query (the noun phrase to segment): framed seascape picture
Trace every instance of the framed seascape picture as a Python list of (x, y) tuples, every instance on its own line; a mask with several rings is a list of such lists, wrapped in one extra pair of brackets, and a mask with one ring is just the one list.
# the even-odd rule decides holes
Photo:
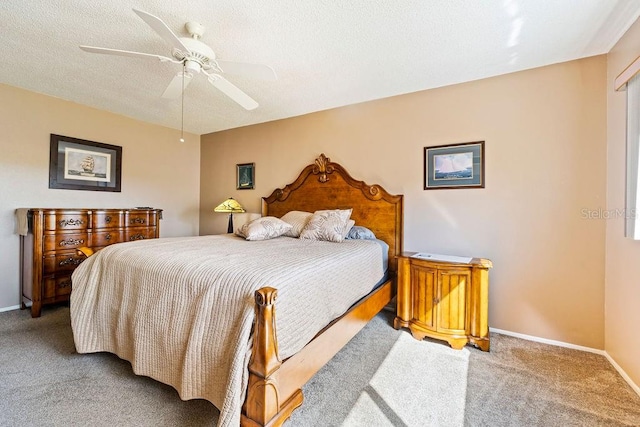
[(484, 141), (427, 147), (424, 148), (424, 189), (484, 188)]
[(255, 163), (245, 163), (243, 164), (236, 164), (237, 189), (254, 189), (255, 173)]
[(62, 189), (101, 191), (121, 192), (121, 175), (122, 147), (69, 137), (51, 134), (50, 145), (50, 159), (49, 188)]

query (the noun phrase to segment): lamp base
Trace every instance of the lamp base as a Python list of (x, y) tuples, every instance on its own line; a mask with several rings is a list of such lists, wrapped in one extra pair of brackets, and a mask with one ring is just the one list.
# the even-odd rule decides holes
[(234, 232), (233, 227), (233, 222), (232, 213), (229, 214), (228, 228), (227, 233), (232, 233)]

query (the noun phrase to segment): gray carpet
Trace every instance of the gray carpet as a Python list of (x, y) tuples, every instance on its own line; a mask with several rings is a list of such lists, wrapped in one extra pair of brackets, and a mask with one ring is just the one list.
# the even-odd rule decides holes
[[(409, 334), (401, 334), (386, 357), (362, 392), (343, 423), (344, 426), (416, 426), (420, 425), (463, 426), (464, 418), (468, 368), (470, 350), (465, 348), (460, 351), (438, 344), (426, 341), (417, 341)], [(412, 373), (399, 379), (399, 371)]]
[[(80, 355), (75, 353), (70, 326), (68, 307), (46, 307), (41, 318), (31, 319), (28, 311), (0, 312), (0, 426), (188, 426), (215, 425), (218, 412), (210, 403), (200, 400), (182, 402), (172, 388), (147, 378), (134, 375), (129, 363), (109, 354)], [(640, 425), (640, 399), (602, 356), (530, 342), (494, 333), (491, 354), (468, 347), (468, 373), (463, 408), (463, 424), (469, 426), (605, 426)], [(289, 427), (308, 426), (346, 426), (353, 422), (365, 422), (372, 427), (379, 425), (408, 426), (417, 425), (411, 415), (417, 398), (427, 390), (422, 411), (434, 405), (429, 399), (439, 393), (437, 388), (413, 388), (404, 400), (401, 384), (412, 384), (416, 368), (390, 362), (389, 353), (398, 357), (397, 343), (403, 341), (409, 333), (391, 328), (392, 314), (383, 311), (304, 387), (305, 403), (285, 425)], [(435, 409), (423, 416), (432, 419), (418, 425), (450, 425), (437, 415), (448, 409)], [(446, 352), (449, 348), (437, 342), (425, 342), (429, 347), (438, 346)], [(399, 383), (384, 387), (394, 376)], [(395, 391), (393, 399), (387, 395), (392, 387)], [(358, 410), (364, 418), (354, 419)], [(429, 377), (422, 376), (420, 382), (426, 382)], [(460, 390), (455, 393), (460, 402)]]

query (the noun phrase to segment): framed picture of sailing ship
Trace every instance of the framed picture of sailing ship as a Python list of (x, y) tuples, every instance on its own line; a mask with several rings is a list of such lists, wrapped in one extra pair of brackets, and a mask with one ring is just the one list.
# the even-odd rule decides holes
[(51, 134), (50, 145), (50, 161), (49, 188), (62, 189), (121, 192), (121, 175), (122, 147), (59, 135)]
[(484, 188), (485, 184), (484, 175), (484, 141), (463, 143), (428, 147), (424, 147), (424, 190), (435, 189), (480, 188)]
[(236, 188), (239, 190), (244, 189), (254, 189), (255, 173), (255, 163), (245, 163), (243, 164), (236, 164), (236, 172), (237, 184)]

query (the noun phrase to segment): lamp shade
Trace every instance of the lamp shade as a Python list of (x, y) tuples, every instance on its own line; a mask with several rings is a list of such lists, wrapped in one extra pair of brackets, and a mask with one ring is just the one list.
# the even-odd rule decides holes
[(246, 211), (236, 200), (232, 198), (228, 198), (220, 204), (214, 209), (215, 212), (228, 213), (242, 213)]

